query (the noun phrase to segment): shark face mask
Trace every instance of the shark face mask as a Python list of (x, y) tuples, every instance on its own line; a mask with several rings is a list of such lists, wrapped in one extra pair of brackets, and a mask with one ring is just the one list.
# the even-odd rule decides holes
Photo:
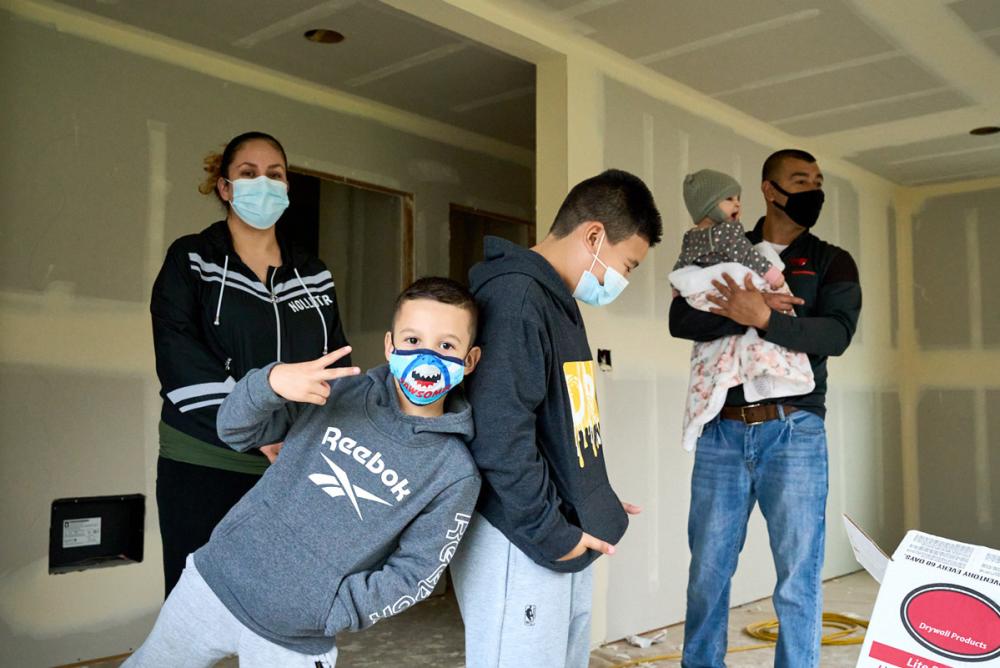
[(397, 380), (404, 395), (411, 403), (420, 406), (428, 405), (439, 400), (463, 380), (465, 363), (461, 358), (445, 356), (428, 349), (401, 350), (393, 348), (389, 363), (390, 371)]

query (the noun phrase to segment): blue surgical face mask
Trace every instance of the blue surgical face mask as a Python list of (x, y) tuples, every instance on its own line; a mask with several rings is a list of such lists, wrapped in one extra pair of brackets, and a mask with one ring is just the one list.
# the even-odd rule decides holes
[(436, 402), (461, 382), (464, 376), (464, 362), (461, 358), (445, 356), (435, 351), (427, 349), (399, 350), (394, 347), (389, 363), (390, 371), (396, 379), (405, 397), (413, 404), (423, 406)]
[[(618, 297), (628, 284), (628, 280), (617, 271), (599, 259), (599, 253), (606, 235), (602, 235), (589, 270), (585, 271), (581, 277), (573, 294), (575, 298), (589, 305), (602, 306), (610, 303)], [(603, 286), (592, 272), (595, 263), (600, 263), (605, 269), (605, 277)]]
[(234, 181), (226, 180), (232, 185), (232, 197), (230, 204), (237, 215), (250, 226), (263, 230), (271, 228), (289, 205), (287, 186), (284, 182), (262, 175), (253, 179), (238, 179)]

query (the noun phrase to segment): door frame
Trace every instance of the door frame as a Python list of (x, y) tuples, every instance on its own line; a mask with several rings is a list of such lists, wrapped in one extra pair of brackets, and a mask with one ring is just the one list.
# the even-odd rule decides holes
[(532, 246), (536, 241), (536, 225), (534, 221), (522, 219), (511, 216), (451, 202), (449, 206), (449, 214), (448, 221), (450, 237), (448, 245), (449, 261), (449, 275), (464, 283), (466, 279), (457, 277), (455, 265), (456, 259), (454, 245), (456, 231), (467, 229), (467, 221), (461, 220), (456, 220), (456, 214), (476, 217), (482, 219), (490, 220), (522, 226), (527, 228)]
[(401, 252), (401, 283), (400, 290), (406, 289), (415, 279), (414, 248), (414, 194), (380, 185), (295, 165), (289, 165), (288, 171), (328, 181), (336, 182), (353, 187), (398, 197), (401, 202), (402, 247)]
[(466, 206), (454, 203), (450, 203), (449, 208), (449, 225), (452, 218), (452, 213), (457, 212), (471, 214), (483, 217), (511, 223), (525, 225), (530, 228), (530, 238), (537, 240), (536, 235), (537, 231), (535, 221), (523, 219), (478, 208)]

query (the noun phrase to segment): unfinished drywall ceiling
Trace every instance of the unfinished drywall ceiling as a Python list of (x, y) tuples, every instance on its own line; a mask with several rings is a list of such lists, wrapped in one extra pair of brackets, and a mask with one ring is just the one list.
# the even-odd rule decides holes
[(991, 136), (974, 136), (967, 133), (946, 136), (866, 151), (854, 156), (853, 161), (866, 168), (882, 170), (883, 174), (898, 183), (915, 186), (926, 185), (939, 182), (967, 180), (993, 175), (1000, 160), (1000, 134)]
[[(789, 4), (776, 0), (754, 3), (752, 8), (738, 0), (708, 3), (665, 3), (654, 0), (630, 0), (612, 3), (574, 17), (594, 30), (589, 37), (705, 94), (770, 123), (816, 113), (813, 121), (818, 123), (841, 107), (939, 87), (943, 84), (929, 75), (858, 18), (845, 3), (834, 1)], [(818, 134), (808, 128), (800, 128), (805, 135)]]
[[(652, 71), (693, 88), (726, 106), (766, 122), (830, 156), (846, 158), (900, 184), (911, 185), (1000, 174), (1000, 138), (979, 138), (977, 146), (994, 151), (975, 156), (952, 153), (927, 154), (925, 164), (902, 168), (880, 152), (884, 149), (951, 135), (962, 136), (975, 126), (999, 123), (1000, 89), (981, 83), (1000, 79), (1000, 3), (983, 0), (912, 3), (904, 13), (858, 0), (812, 0), (806, 2), (718, 0), (711, 3), (677, 3), (654, 0), (504, 0), (503, 8), (531, 8), (539, 19), (568, 28), (595, 45), (623, 55)], [(400, 10), (374, 0), (297, 0), (253, 12), (241, 11), (238, 2), (129, 3), (61, 0), (65, 4), (313, 82), (391, 104), (519, 146), (534, 146), (534, 66), (414, 17), (421, 5), (393, 2)], [(348, 39), (334, 46), (316, 45), (300, 37), (305, 28), (321, 26), (339, 29)]]
[[(964, 134), (977, 125), (999, 124), (1000, 92), (985, 82), (1000, 80), (1000, 3), (987, 0), (907, 3), (904, 12), (891, 3), (869, 3), (862, 0), (811, 0), (806, 2), (719, 0), (708, 3), (683, 3), (654, 0), (524, 0), (547, 19), (732, 108), (769, 123), (829, 155), (848, 158), (878, 174), (907, 185), (1000, 173), (996, 152), (973, 165), (958, 155), (935, 155), (932, 162), (913, 176), (879, 155), (881, 150), (929, 139)], [(1000, 140), (979, 138), (977, 146), (1000, 147)]]
[[(93, 0), (60, 0), (63, 4), (328, 87), (342, 90), (530, 149), (534, 144), (534, 66), (372, 0), (296, 0), (288, 2), (253, 4), (251, 12), (241, 0), (178, 0), (170, 3), (148, 2), (100, 2)], [(342, 43), (329, 45), (313, 43), (303, 38), (304, 31), (314, 28), (335, 29), (346, 37)]]
[(1000, 55), (1000, 10), (995, 0), (955, 0), (948, 3), (948, 8), (957, 15), (968, 28), (990, 48)]

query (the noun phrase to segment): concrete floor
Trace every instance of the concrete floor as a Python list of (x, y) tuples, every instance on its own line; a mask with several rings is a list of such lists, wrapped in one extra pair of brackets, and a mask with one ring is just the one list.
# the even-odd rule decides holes
[[(868, 619), (874, 606), (879, 585), (864, 571), (824, 582), (824, 610)], [(683, 624), (667, 627), (667, 637), (663, 642), (646, 649), (640, 649), (622, 642), (606, 645), (592, 652), (589, 668), (612, 668), (620, 663), (644, 657), (679, 654), (683, 643)], [(742, 631), (750, 624), (774, 619), (776, 615), (770, 598), (732, 609), (730, 614), (729, 635), (729, 649), (761, 643)], [(862, 645), (822, 646), (820, 663), (823, 668), (855, 668)], [(759, 649), (745, 652), (730, 653), (726, 660), (729, 668), (773, 667), (774, 649)], [(662, 660), (640, 665), (644, 668), (675, 667), (680, 665), (680, 660)], [(656, 633), (645, 633), (650, 637)]]
[[(338, 668), (459, 668), (464, 667), (463, 628), (456, 601), (450, 592), (432, 598), (398, 616), (388, 619), (361, 633), (339, 635), (337, 643), (339, 649)], [(860, 572), (827, 582), (824, 586), (826, 610), (868, 619), (877, 593), (877, 583), (866, 573)], [(666, 641), (643, 650), (618, 641), (596, 649), (591, 655), (590, 668), (612, 668), (620, 663), (642, 657), (678, 653), (683, 641), (683, 625), (668, 627)], [(760, 643), (742, 632), (748, 624), (773, 619), (775, 615), (770, 598), (733, 609), (730, 616), (729, 648)], [(825, 668), (854, 668), (861, 645), (823, 647), (821, 665)], [(773, 665), (774, 652), (771, 648), (730, 654), (726, 664), (731, 668), (769, 667)], [(662, 660), (642, 666), (679, 667), (679, 660)], [(237, 660), (233, 658), (219, 663), (216, 668), (237, 668)], [(90, 664), (96, 668), (115, 668), (120, 661)]]

